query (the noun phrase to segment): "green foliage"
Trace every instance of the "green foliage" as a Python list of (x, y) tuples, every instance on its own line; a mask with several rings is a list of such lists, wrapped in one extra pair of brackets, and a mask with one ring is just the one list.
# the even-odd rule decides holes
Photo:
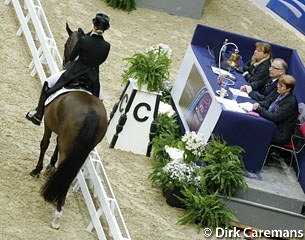
[(172, 138), (178, 139), (180, 138), (180, 134), (179, 131), (180, 127), (177, 122), (174, 115), (171, 117), (166, 114), (158, 114), (157, 119), (156, 117), (157, 127), (156, 136), (163, 134), (166, 135), (170, 135), (174, 137)]
[(168, 174), (165, 174), (163, 171), (163, 167), (168, 163), (165, 161), (163, 162), (159, 162), (154, 165), (152, 169), (153, 169), (152, 173), (150, 174), (148, 178), (152, 183), (154, 185), (159, 187), (163, 187), (161, 188), (164, 189), (163, 186), (167, 185), (167, 182), (170, 180)]
[(180, 137), (179, 130), (179, 126), (175, 120), (175, 116), (171, 117), (166, 114), (158, 114), (157, 118), (156, 119), (157, 125), (157, 129), (156, 134), (152, 141), (153, 141), (153, 145), (152, 154), (153, 158), (161, 162), (168, 162), (170, 159), (168, 154), (166, 153), (165, 149), (165, 145), (173, 147), (177, 146)]
[(135, 53), (132, 57), (122, 59), (128, 62), (129, 68), (125, 70), (122, 76), (123, 77), (122, 81), (126, 84), (130, 78), (136, 79), (138, 82), (138, 86), (140, 90), (142, 86), (147, 84), (147, 90), (154, 92), (161, 92), (164, 88), (163, 81), (168, 80), (169, 78), (169, 68), (171, 61), (168, 57), (166, 52), (160, 51), (156, 52), (152, 50), (142, 53)]
[[(229, 146), (226, 141), (219, 137), (212, 136), (210, 141), (201, 149), (202, 144), (196, 144), (199, 140), (196, 135), (192, 134), (184, 135), (181, 140), (176, 131), (176, 126), (173, 119), (164, 114), (159, 114), (157, 121), (160, 126), (156, 136), (153, 141), (154, 147), (154, 156), (159, 162), (153, 167), (153, 171), (149, 176), (149, 181), (163, 189), (163, 194), (172, 190), (176, 187), (183, 189), (182, 193), (184, 197), (177, 197), (187, 209), (185, 214), (178, 220), (179, 224), (197, 223), (199, 229), (206, 227), (213, 228), (226, 226), (230, 226), (230, 221), (238, 221), (234, 215), (219, 199), (219, 194), (226, 198), (232, 197), (238, 189), (247, 189), (247, 183), (244, 177), (244, 172), (242, 158), (241, 154), (244, 150), (237, 146)], [(191, 158), (196, 160), (196, 156), (192, 151), (197, 150), (199, 154), (207, 165), (199, 169), (192, 178), (193, 180), (197, 176), (200, 180), (200, 184), (186, 184), (180, 181), (181, 177), (173, 179), (165, 169), (169, 166), (180, 166), (170, 164), (173, 163), (165, 149), (166, 145), (184, 150), (184, 164), (194, 164), (186, 157), (187, 153)], [(176, 174), (184, 174), (177, 170)]]
[(135, 6), (135, 0), (104, 0), (108, 5), (114, 8), (122, 9), (123, 10), (129, 12), (135, 9), (136, 9)]
[(212, 140), (207, 144), (205, 148), (204, 159), (207, 163), (207, 167), (201, 168), (201, 174), (205, 179), (207, 188), (212, 192), (217, 191), (225, 197), (231, 197), (235, 194), (238, 189), (242, 188), (243, 190), (247, 189), (247, 183), (244, 178), (244, 174), (243, 163), (241, 154), (243, 151), (243, 149), (237, 146), (229, 146), (223, 139), (212, 136)]
[(163, 89), (161, 95), (160, 101), (164, 102), (165, 103), (169, 103), (170, 99), (171, 101), (171, 96), (172, 84), (168, 81), (164, 81), (163, 84)]
[(211, 137), (211, 141), (205, 146), (204, 159), (207, 164), (224, 163), (230, 161), (234, 161), (239, 167), (243, 167), (243, 163), (241, 153), (245, 151), (241, 148), (241, 147), (233, 145), (229, 146), (225, 140), (223, 138), (212, 135)]
[(225, 197), (233, 197), (237, 190), (241, 188), (245, 190), (247, 187), (247, 183), (244, 177), (244, 171), (233, 161), (226, 161), (228, 162), (210, 164), (203, 168), (201, 168), (201, 172), (203, 176), (205, 176), (207, 182), (206, 183), (208, 189), (212, 192), (218, 191), (222, 195)]
[(232, 212), (227, 208), (225, 206), (220, 200), (217, 196), (219, 192), (216, 192), (210, 195), (203, 194), (197, 190), (193, 188), (186, 188), (186, 186), (182, 192), (185, 197), (180, 199), (187, 209), (184, 215), (179, 218), (178, 223), (183, 225), (191, 223), (196, 223), (198, 227), (198, 232), (202, 228), (208, 227), (214, 229), (218, 227), (230, 227), (230, 221), (238, 221)]
[(157, 160), (161, 162), (168, 162), (170, 159), (169, 155), (166, 153), (165, 148), (166, 145), (171, 146), (175, 145), (177, 142), (177, 140), (174, 136), (165, 134), (159, 134), (153, 138), (153, 142), (152, 157)]

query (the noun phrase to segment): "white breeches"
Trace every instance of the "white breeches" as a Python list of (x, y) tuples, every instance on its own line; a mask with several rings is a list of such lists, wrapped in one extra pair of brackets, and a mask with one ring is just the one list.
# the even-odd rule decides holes
[[(66, 70), (63, 70), (59, 72), (54, 74), (47, 78), (48, 85), (50, 88), (53, 87), (60, 77)], [(100, 100), (103, 100), (104, 98), (101, 84), (100, 86), (99, 97)]]
[(50, 88), (53, 87), (60, 77), (66, 70), (63, 70), (59, 72), (54, 74), (47, 78), (48, 85)]

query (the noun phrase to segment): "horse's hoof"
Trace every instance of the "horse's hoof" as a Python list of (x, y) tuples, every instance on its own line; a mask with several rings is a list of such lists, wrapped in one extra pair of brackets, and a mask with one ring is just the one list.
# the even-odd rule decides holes
[(45, 172), (44, 173), (45, 176), (49, 176), (53, 174), (56, 170), (56, 168), (54, 166), (48, 165)]
[(60, 225), (60, 220), (63, 214), (63, 213), (64, 212), (60, 211), (55, 210), (54, 217), (54, 218), (51, 223), (52, 228), (55, 229), (59, 229)]
[(40, 174), (41, 173), (37, 172), (35, 169), (31, 171), (30, 174), (33, 178), (34, 177), (39, 178)]
[(53, 220), (51, 223), (51, 227), (54, 229), (58, 230), (60, 228), (60, 224), (58, 220)]
[(51, 165), (52, 164), (47, 165), (46, 170), (46, 171), (50, 172), (54, 172), (56, 169), (56, 167)]

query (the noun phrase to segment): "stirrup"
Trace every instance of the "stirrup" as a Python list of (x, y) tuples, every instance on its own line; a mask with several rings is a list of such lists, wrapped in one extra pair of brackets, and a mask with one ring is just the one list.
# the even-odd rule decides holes
[(40, 126), (39, 125), (41, 124), (41, 120), (39, 119), (35, 116), (36, 112), (37, 111), (31, 111), (27, 113), (25, 117), (27, 118), (25, 119), (27, 119), (36, 125)]

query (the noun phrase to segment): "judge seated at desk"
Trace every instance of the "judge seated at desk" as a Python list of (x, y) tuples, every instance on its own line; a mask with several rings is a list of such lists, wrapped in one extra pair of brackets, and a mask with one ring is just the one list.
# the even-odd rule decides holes
[(263, 117), (275, 123), (276, 129), (272, 137), (272, 143), (277, 145), (281, 145), (285, 144), (289, 142), (292, 135), (296, 126), (297, 120), (298, 110), (298, 106), (296, 98), (293, 92), (296, 82), (293, 76), (289, 75), (284, 75), (279, 78), (277, 86), (277, 91), (279, 95), (277, 97), (258, 103), (253, 103), (253, 110), (259, 113)]
[(269, 76), (269, 68), (271, 63), (272, 55), (272, 49), (270, 44), (269, 43), (261, 42), (257, 42), (255, 45), (255, 49), (251, 59), (245, 63), (243, 70), (243, 75), (246, 81), (249, 83), (253, 90), (261, 90), (261, 88), (265, 85), (268, 80)]
[(286, 74), (286, 72), (288, 68), (288, 64), (283, 59), (279, 58), (274, 58), (269, 69), (269, 79), (262, 89), (258, 91), (253, 91), (256, 89), (253, 89), (251, 85), (244, 85), (240, 87), (240, 90), (248, 93), (249, 96), (253, 99), (259, 102), (261, 101), (265, 101), (268, 99), (272, 99), (276, 96), (278, 95), (277, 88), (278, 80), (282, 75)]

